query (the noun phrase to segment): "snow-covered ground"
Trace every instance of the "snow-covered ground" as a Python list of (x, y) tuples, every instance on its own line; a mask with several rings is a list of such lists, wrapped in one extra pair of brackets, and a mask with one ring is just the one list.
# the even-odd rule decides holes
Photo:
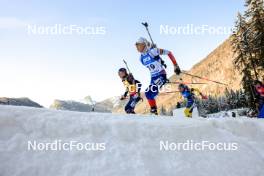
[[(204, 118), (185, 119), (181, 116), (173, 117), (162, 117), (140, 116), (92, 113), (83, 113), (32, 108), (26, 107), (0, 106), (0, 176), (67, 176), (163, 176), (221, 176), (225, 175), (232, 176), (259, 176), (264, 175), (264, 121), (260, 119)], [(207, 148), (198, 151), (181, 149), (179, 144), (186, 144), (190, 143), (201, 144), (204, 140), (212, 144), (232, 144), (237, 146), (224, 150), (211, 150)], [(72, 151), (58, 149), (58, 144), (68, 144), (73, 141), (79, 144), (88, 144), (88, 150), (79, 150), (73, 147)], [(35, 142), (40, 147), (35, 150), (28, 148), (28, 144)], [(171, 145), (170, 151), (163, 148), (166, 142)], [(43, 145), (47, 145), (46, 150), (42, 149)], [(178, 150), (174, 149), (177, 144)]]

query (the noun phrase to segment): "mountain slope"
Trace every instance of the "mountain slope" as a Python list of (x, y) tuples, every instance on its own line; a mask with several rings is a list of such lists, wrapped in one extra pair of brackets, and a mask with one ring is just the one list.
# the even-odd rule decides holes
[(92, 105), (94, 104), (88, 104), (80, 102), (70, 100), (66, 101), (62, 100), (54, 100), (53, 104), (49, 107), (52, 109), (63, 110), (75, 111), (84, 112), (92, 112), (90, 111), (99, 112), (110, 112), (110, 110), (108, 110), (106, 106), (103, 106), (99, 104), (97, 105), (98, 104)]
[[(189, 73), (221, 82), (228, 84), (229, 85), (225, 88), (236, 90), (241, 88), (240, 81), (241, 83), (241, 76), (238, 71), (234, 68), (233, 62), (235, 54), (234, 53), (231, 44), (231, 40), (230, 38), (227, 40), (219, 46), (213, 51), (204, 59), (198, 63), (193, 66)], [(208, 85), (204, 86), (200, 86), (203, 91), (203, 92), (212, 94), (217, 95), (222, 94), (225, 87), (215, 83), (209, 82), (208, 81)], [(184, 80), (188, 80), (195, 82), (202, 82), (200, 81), (207, 82), (196, 78), (194, 79), (193, 79), (188, 76), (184, 76)]]
[(0, 104), (3, 105), (8, 105), (21, 106), (25, 106), (34, 107), (41, 108), (44, 107), (39, 104), (33, 101), (26, 97), (18, 98), (12, 98), (4, 97), (0, 97)]
[[(257, 119), (205, 119), (201, 118), (193, 119), (187, 119), (177, 116), (177, 118), (163, 117), (116, 115), (104, 113), (87, 113), (64, 111), (59, 111), (26, 107), (0, 106), (0, 176), (18, 175), (37, 176), (55, 175), (57, 176), (68, 175), (87, 176), (85, 175), (110, 176), (155, 176), (166, 175), (189, 176), (200, 176), (209, 175), (220, 176), (225, 175), (234, 176), (263, 175), (264, 141), (263, 143), (264, 129), (264, 121)], [(78, 150), (74, 147), (71, 151), (63, 150), (32, 150), (28, 150), (28, 141), (35, 141), (41, 146), (47, 143), (51, 143), (59, 140), (63, 143), (74, 141), (83, 144), (88, 143), (93, 146), (93, 150)], [(206, 149), (201, 151), (186, 151), (180, 148), (176, 151), (174, 146), (180, 143), (186, 143), (191, 140), (197, 144), (207, 140), (210, 144), (227, 143), (225, 144), (237, 143), (237, 150), (219, 151)], [(97, 142), (100, 144), (105, 143), (105, 150), (95, 150)], [(168, 144), (170, 149), (163, 147)]]

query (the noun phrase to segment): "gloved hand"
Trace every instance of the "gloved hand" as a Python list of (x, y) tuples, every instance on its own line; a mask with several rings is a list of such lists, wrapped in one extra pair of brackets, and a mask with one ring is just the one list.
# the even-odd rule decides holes
[(202, 99), (207, 100), (208, 98), (208, 97), (200, 92), (201, 93), (199, 93)]
[(201, 95), (202, 99), (208, 100), (207, 99), (209, 98), (205, 95)]
[(125, 100), (126, 98), (123, 94), (120, 99), (121, 100)]
[(176, 75), (177, 75), (181, 74), (181, 70), (178, 64), (174, 65), (174, 71)]

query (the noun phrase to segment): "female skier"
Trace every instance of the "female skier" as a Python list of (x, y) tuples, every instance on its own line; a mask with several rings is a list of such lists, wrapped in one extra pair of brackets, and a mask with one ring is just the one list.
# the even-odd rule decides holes
[(149, 69), (151, 75), (151, 79), (149, 87), (145, 90), (145, 95), (148, 101), (150, 108), (150, 113), (157, 115), (158, 114), (157, 109), (156, 101), (155, 99), (159, 93), (159, 89), (167, 82), (167, 76), (162, 59), (161, 59), (160, 55), (167, 55), (170, 59), (172, 62), (174, 66), (174, 71), (178, 76), (181, 72), (180, 68), (178, 65), (175, 58), (171, 52), (167, 50), (154, 47), (151, 47), (151, 44), (145, 38), (141, 37), (142, 38), (139, 38), (135, 45), (136, 45), (137, 50), (140, 54), (140, 59), (141, 63)]

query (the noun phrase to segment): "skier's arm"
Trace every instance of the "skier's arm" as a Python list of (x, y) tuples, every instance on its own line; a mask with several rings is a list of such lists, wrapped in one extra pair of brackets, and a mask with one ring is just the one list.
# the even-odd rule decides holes
[(137, 89), (137, 93), (140, 94), (141, 89), (142, 85), (141, 82), (140, 82), (137, 80), (135, 80), (136, 87)]
[(127, 97), (128, 91), (127, 89), (123, 95), (123, 97)]
[(164, 49), (157, 49), (158, 54), (161, 55), (167, 55), (170, 59), (174, 66), (174, 71), (178, 76), (181, 72), (180, 68), (172, 52)]
[(125, 93), (121, 96), (120, 100), (122, 100), (126, 99), (128, 93), (128, 89), (126, 89)]
[(168, 56), (173, 64), (173, 65), (177, 65), (177, 62), (174, 56), (171, 51), (170, 51), (163, 49), (158, 49), (159, 55), (168, 55)]
[(200, 91), (199, 89), (195, 88), (191, 88), (191, 92), (197, 92), (202, 98), (203, 99), (207, 99), (207, 96), (203, 95)]
[(199, 94), (199, 95), (203, 95), (202, 94), (198, 88), (191, 88), (191, 92), (195, 93), (193, 92), (195, 92)]
[(174, 56), (171, 51), (165, 50), (166, 49), (157, 48), (156, 52), (157, 52), (158, 55), (167, 55), (170, 59), (173, 64), (173, 65), (177, 65), (177, 62)]

